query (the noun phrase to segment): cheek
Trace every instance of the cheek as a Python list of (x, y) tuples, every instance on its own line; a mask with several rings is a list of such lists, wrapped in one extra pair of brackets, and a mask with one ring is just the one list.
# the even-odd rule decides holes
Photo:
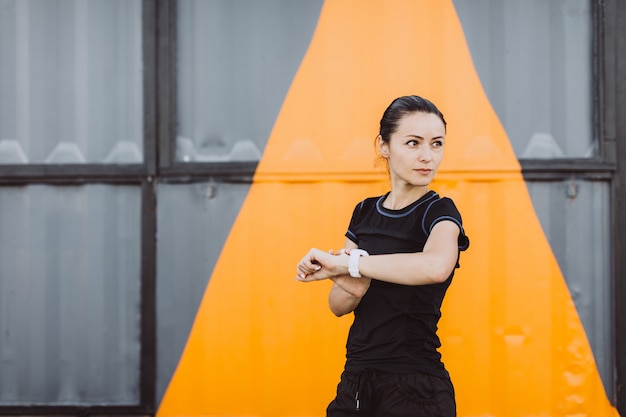
[(443, 157), (443, 150), (434, 149), (432, 150), (430, 156), (431, 154), (432, 161), (433, 163), (438, 164), (440, 163)]

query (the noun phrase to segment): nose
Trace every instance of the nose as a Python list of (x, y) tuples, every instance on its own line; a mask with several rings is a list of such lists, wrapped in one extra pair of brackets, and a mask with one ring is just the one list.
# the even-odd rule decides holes
[(427, 146), (422, 146), (419, 151), (418, 158), (420, 162), (430, 162), (432, 159), (432, 153), (431, 149)]

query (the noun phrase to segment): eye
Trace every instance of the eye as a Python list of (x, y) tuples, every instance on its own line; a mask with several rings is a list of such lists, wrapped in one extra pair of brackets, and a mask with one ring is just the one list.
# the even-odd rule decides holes
[(417, 145), (419, 144), (417, 140), (413, 139), (412, 139), (408, 141), (407, 140), (407, 145), (411, 147), (419, 146)]
[(433, 147), (438, 148), (443, 147), (444, 143), (443, 140), (434, 140), (432, 144)]

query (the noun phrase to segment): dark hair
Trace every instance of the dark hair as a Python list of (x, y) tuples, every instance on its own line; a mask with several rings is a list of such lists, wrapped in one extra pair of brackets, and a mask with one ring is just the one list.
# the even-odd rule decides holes
[(446, 127), (446, 122), (442, 113), (431, 101), (415, 95), (399, 97), (392, 101), (385, 111), (380, 121), (380, 129), (379, 134), (385, 143), (389, 143), (390, 137), (397, 130), (400, 119), (406, 115), (417, 112), (430, 113), (437, 115)]

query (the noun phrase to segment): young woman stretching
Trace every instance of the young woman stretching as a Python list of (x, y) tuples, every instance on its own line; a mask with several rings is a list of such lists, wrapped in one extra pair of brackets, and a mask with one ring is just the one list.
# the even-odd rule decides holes
[(383, 114), (376, 143), (380, 156), (386, 160), (392, 189), (385, 195), (365, 199), (355, 207), (346, 235), (345, 247), (336, 253), (312, 249), (298, 262), (296, 279), (303, 282), (329, 279), (334, 282), (329, 295), (329, 307), (337, 317), (354, 312), (354, 320), (348, 336), (346, 361), (335, 399), (327, 407), (327, 416), (456, 416), (456, 408), (453, 385), (437, 351), (441, 344), (436, 333), (442, 302), (458, 264), (460, 252), (468, 248), (469, 240), (463, 230), (461, 216), (452, 200), (442, 197), (428, 188), (443, 158), (446, 130), (446, 123), (443, 115), (432, 102), (418, 96), (404, 96), (394, 100)]

